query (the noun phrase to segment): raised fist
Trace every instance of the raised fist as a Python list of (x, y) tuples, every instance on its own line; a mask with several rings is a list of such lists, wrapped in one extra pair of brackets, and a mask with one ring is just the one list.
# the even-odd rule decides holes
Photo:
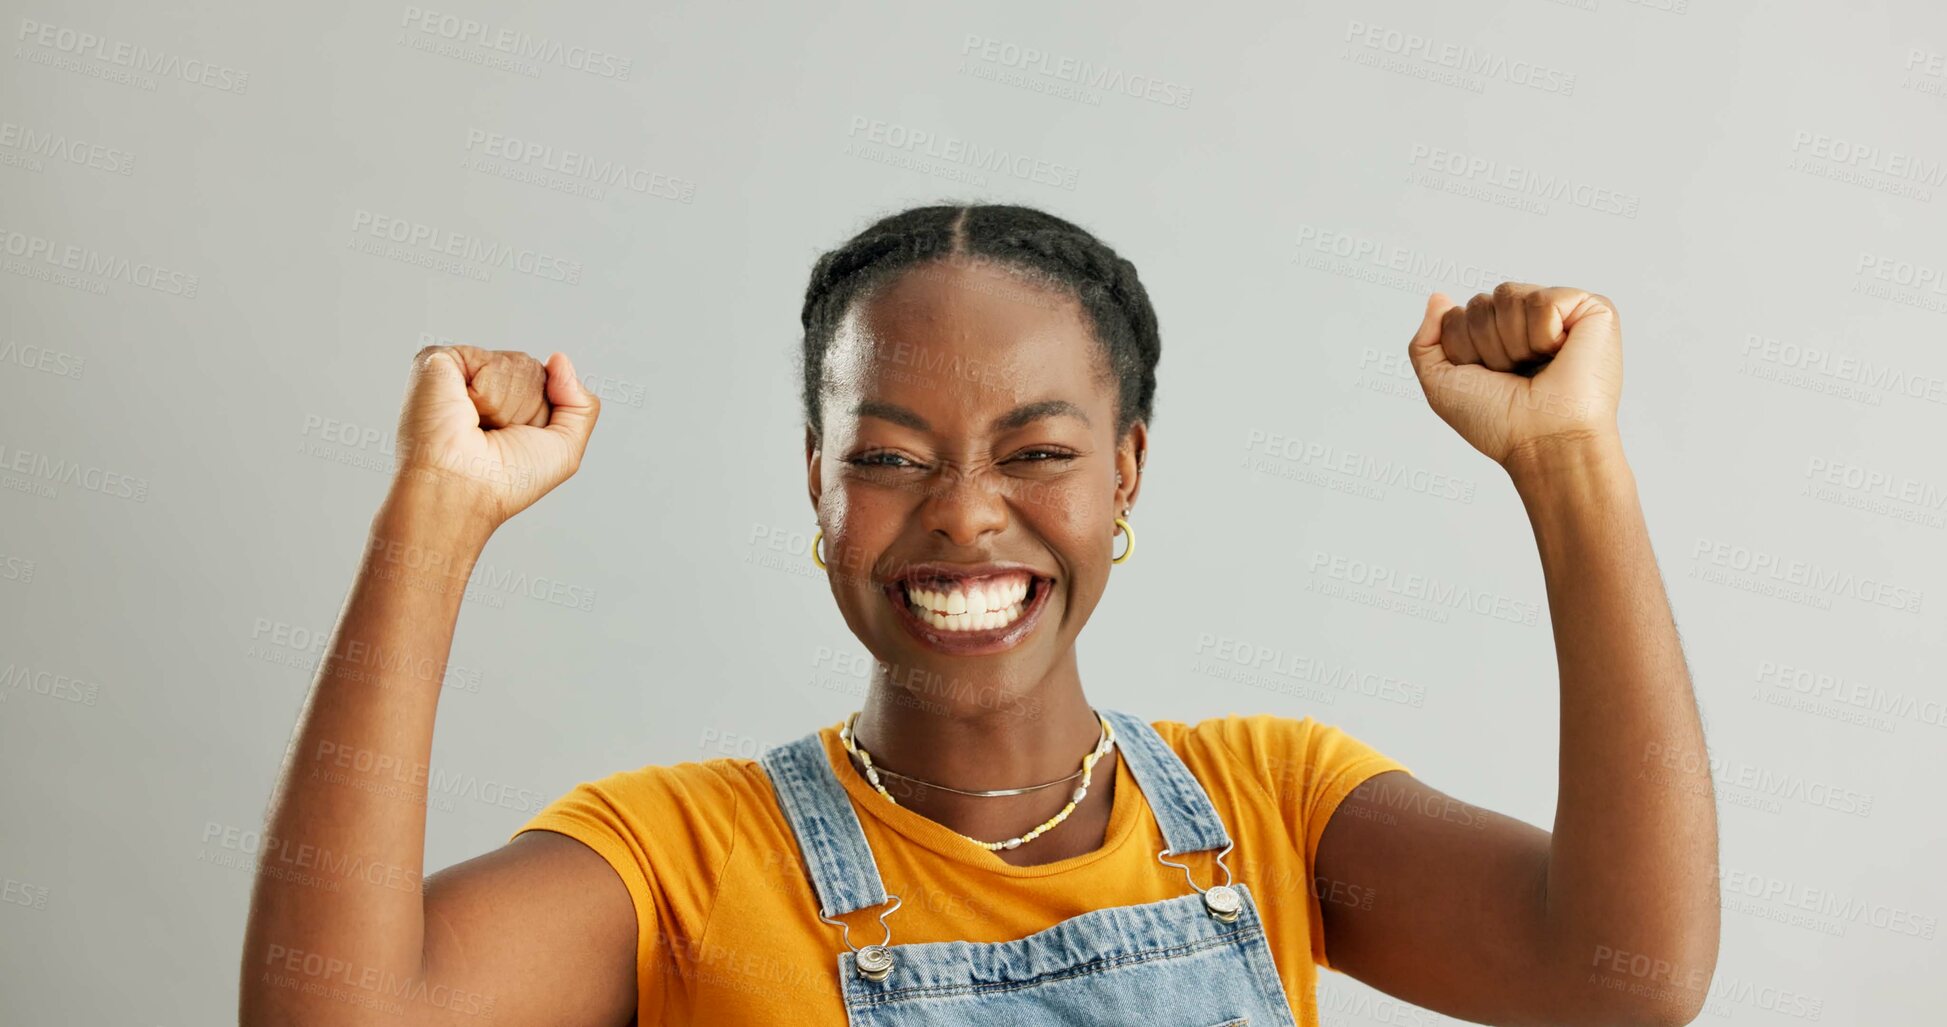
[(1593, 440), (1615, 435), (1622, 376), (1619, 315), (1608, 297), (1573, 288), (1502, 282), (1492, 293), (1478, 293), (1463, 307), (1437, 291), (1430, 295), (1422, 323), (1408, 345), (1409, 357), (1431, 408), (1470, 444), (1505, 467), (1513, 456), (1550, 442)]
[(600, 399), (585, 390), (565, 353), (551, 353), (546, 365), (520, 351), (489, 351), (470, 346), (427, 346), (415, 355), (406, 398), (399, 418), (396, 481), (446, 491), (481, 514), (489, 525), (497, 526), (537, 500), (577, 470), (599, 413)]

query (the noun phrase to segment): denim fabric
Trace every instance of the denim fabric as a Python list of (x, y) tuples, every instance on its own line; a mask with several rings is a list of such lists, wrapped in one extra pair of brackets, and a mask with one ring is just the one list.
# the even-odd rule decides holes
[(1123, 711), (1103, 710), (1103, 714), (1111, 723), (1117, 732), (1117, 745), (1154, 813), (1171, 855), (1225, 848), (1231, 843), (1221, 820), (1200, 784), (1148, 722)]
[(834, 775), (817, 731), (793, 743), (765, 751), (761, 760), (805, 859), (809, 876), (821, 905), (820, 915), (830, 917), (889, 902), (860, 824), (842, 785)]
[[(887, 945), (894, 969), (879, 982), (859, 974), (855, 951), (838, 952), (839, 982), (851, 1027), (942, 1027), (977, 1023), (986, 1027), (1042, 1027), (1053, 1024), (1177, 1027), (1235, 1027), (1246, 1024), (1296, 1026), (1249, 888), (1235, 883), (1243, 908), (1234, 922), (1226, 923), (1207, 913), (1202, 897), (1185, 880), (1183, 897), (1091, 911), (1020, 939), (1000, 943), (939, 942)], [(806, 867), (826, 917), (889, 902), (854, 810), (815, 733), (767, 752), (761, 760), (806, 861)], [(1170, 855), (1226, 848), (1231, 844), (1220, 818), (1201, 786), (1149, 723), (1126, 712), (1104, 710), (1116, 730), (1120, 750), (1158, 822)], [(1183, 871), (1157, 863), (1157, 872), (1182, 877)]]

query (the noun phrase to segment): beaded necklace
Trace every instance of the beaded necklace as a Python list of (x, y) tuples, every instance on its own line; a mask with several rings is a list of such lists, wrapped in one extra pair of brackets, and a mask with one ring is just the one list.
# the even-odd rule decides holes
[[(1000, 842), (986, 842), (961, 833), (963, 838), (991, 851), (1017, 848), (1064, 822), (1085, 798), (1091, 783), (1093, 766), (1114, 747), (1115, 739), (1113, 727), (1101, 714), (1096, 712), (1102, 731), (1095, 748), (1083, 757), (1080, 775), (1082, 779), (1071, 795), (1070, 801), (1056, 814), (1024, 834)], [(898, 806), (898, 801), (882, 784), (880, 774), (868, 752), (857, 742), (852, 730), (860, 712), (854, 712), (840, 729), (839, 737), (846, 750), (858, 758), (868, 782), (890, 802)], [(1025, 789), (1001, 789), (992, 794), (1014, 794)], [(906, 775), (894, 775), (913, 780), (920, 780)]]

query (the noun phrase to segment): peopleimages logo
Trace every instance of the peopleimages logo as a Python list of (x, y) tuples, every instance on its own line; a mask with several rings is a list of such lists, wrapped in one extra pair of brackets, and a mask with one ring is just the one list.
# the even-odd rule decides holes
[(1178, 83), (1066, 56), (1052, 54), (1039, 48), (968, 33), (963, 40), (961, 54), (999, 68), (1041, 76), (1082, 87), (1113, 92), (1180, 109), (1189, 107), (1194, 90)]
[(43, 132), (8, 121), (0, 121), (0, 149), (16, 150), (25, 155), (59, 161), (115, 174), (128, 175), (133, 172), (135, 157), (126, 151), (102, 144), (71, 137), (61, 133)]
[(503, 27), (496, 27), (468, 18), (406, 6), (400, 24), (407, 30), (455, 43), (473, 45), (544, 65), (549, 64), (620, 81), (629, 80), (634, 59), (587, 47)]
[[(1420, 573), (1314, 550), (1307, 569), (1314, 579), (1321, 576), (1348, 585), (1370, 589), (1374, 594), (1387, 593), (1415, 603), (1441, 616), (1434, 618), (1444, 622), (1446, 610), (1462, 610), (1504, 621), (1530, 626), (1537, 624), (1540, 604), (1533, 601), (1516, 599), (1485, 590), (1479, 590)], [(1316, 581), (1306, 583), (1305, 590), (1316, 591)]]
[(568, 178), (605, 186), (619, 186), (637, 192), (688, 203), (693, 201), (695, 185), (692, 181), (605, 159), (598, 159), (571, 149), (557, 149), (551, 144), (508, 136), (477, 127), (468, 130), (464, 149), (505, 161), (555, 173)]
[(1206, 631), (1199, 633), (1193, 653), (1200, 658), (1196, 668), (1210, 672), (1212, 663), (1282, 676), (1297, 682), (1313, 683), (1325, 687), (1418, 708), (1424, 706), (1425, 690), (1423, 686), (1355, 665)]
[(1573, 93), (1576, 81), (1573, 73), (1521, 59), (1512, 59), (1464, 45), (1439, 41), (1416, 33), (1350, 20), (1343, 41), (1404, 60), (1416, 60), (1466, 74), (1566, 96)]
[(198, 275), (144, 261), (133, 261), (126, 257), (113, 255), (82, 245), (60, 242), (38, 235), (11, 230), (0, 225), (0, 254), (108, 281), (115, 281), (185, 298), (195, 298), (199, 285)]
[(68, 675), (44, 669), (38, 670), (23, 664), (8, 664), (0, 673), (0, 701), (4, 701), (7, 690), (23, 691), (88, 706), (97, 706), (101, 683), (81, 680)]
[(1247, 431), (1244, 466), (1277, 473), (1281, 460), (1287, 469), (1306, 468), (1342, 475), (1360, 482), (1396, 487), (1437, 498), (1473, 503), (1477, 489), (1476, 482), (1451, 477), (1440, 472), (1341, 448), (1331, 443), (1314, 439), (1308, 440), (1253, 428)]
[(1823, 160), (1885, 175), (1893, 178), (1919, 182), (1936, 187), (1947, 185), (1947, 165), (1941, 161), (1898, 151), (1886, 151), (1877, 146), (1806, 130), (1796, 130), (1790, 147), (1794, 153), (1806, 153)]
[[(99, 466), (22, 449), (7, 443), (0, 443), (0, 482), (16, 487), (8, 478), (14, 475), (20, 476), (20, 483), (27, 485), (38, 483), (49, 485), (72, 484), (102, 495), (142, 502), (149, 497), (149, 483), (146, 479)], [(52, 499), (51, 490), (41, 493)], [(21, 487), (20, 491), (35, 491)]]
[(1738, 585), (1728, 574), (1736, 574), (1796, 588), (1817, 597), (1838, 596), (1909, 613), (1919, 613), (1924, 596), (1924, 591), (1849, 572), (1827, 568), (1812, 562), (1724, 541), (1699, 537), (1693, 547), (1692, 556), (1704, 573), (1692, 573), (1698, 579)]
[(92, 33), (22, 18), (16, 39), (34, 44), (42, 49), (166, 78), (178, 78), (186, 82), (233, 93), (245, 93), (250, 73), (230, 67), (106, 38)]
[(1473, 263), (1468, 259), (1434, 254), (1420, 248), (1391, 243), (1352, 232), (1322, 227), (1307, 223), (1300, 225), (1296, 238), (1297, 262), (1313, 269), (1345, 274), (1347, 269), (1333, 261), (1309, 259), (1312, 253), (1337, 259), (1347, 264), (1395, 272), (1412, 283), (1412, 291), (1425, 292), (1422, 283), (1451, 283), (1476, 291), (1489, 291), (1501, 281), (1535, 281), (1534, 277)]
[(1865, 923), (1878, 929), (1931, 941), (1936, 936), (1939, 921), (1937, 916), (1884, 903), (1872, 903), (1826, 888), (1805, 885), (1796, 881), (1726, 867), (1720, 868), (1719, 881), (1724, 891), (1823, 917), (1845, 924)]
[[(507, 269), (552, 281), (578, 285), (584, 268), (579, 261), (497, 242), (359, 208), (354, 211), (351, 224), (354, 248), (482, 280), (488, 278), (488, 269)], [(382, 243), (395, 244), (397, 254), (382, 249)], [(363, 235), (382, 242), (361, 244)]]
[(1877, 406), (1882, 402), (1881, 393), (1895, 393), (1937, 404), (1947, 404), (1947, 377), (1915, 372), (1874, 359), (1835, 352), (1816, 345), (1808, 345), (1747, 332), (1740, 350), (1743, 373)]
[(81, 379), (85, 363), (84, 357), (32, 343), (21, 343), (10, 340), (0, 344), (0, 363), (10, 363), (25, 368), (60, 377)]
[(1756, 674), (1756, 681), (1773, 691), (1790, 692), (1815, 700), (1825, 700), (1868, 712), (1947, 729), (1947, 701), (1922, 692), (1917, 694), (1892, 689), (1831, 673), (1761, 659)]
[(1455, 179), (1465, 180), (1506, 189), (1523, 196), (1560, 201), (1595, 212), (1635, 218), (1640, 210), (1640, 196), (1559, 175), (1548, 174), (1489, 158), (1414, 142), (1409, 155), (1409, 165), (1441, 173)]
[(1078, 183), (1079, 169), (950, 136), (940, 136), (922, 129), (912, 129), (898, 123), (853, 116), (850, 120), (848, 135), (887, 149), (1043, 184), (1074, 191)]

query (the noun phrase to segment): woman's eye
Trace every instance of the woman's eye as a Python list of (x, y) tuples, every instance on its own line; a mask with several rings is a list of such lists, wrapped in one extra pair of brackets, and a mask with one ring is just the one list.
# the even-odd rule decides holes
[[(845, 461), (849, 465), (860, 467), (891, 469), (918, 469), (924, 466), (899, 453), (886, 451), (863, 454)], [(1037, 448), (1021, 452), (1008, 461), (1034, 464), (1071, 461), (1077, 458), (1077, 454), (1058, 449)]]
[(846, 462), (854, 466), (899, 468), (910, 465), (908, 463), (893, 463), (889, 461), (906, 461), (905, 457), (901, 454), (889, 452), (874, 452), (850, 459)]

